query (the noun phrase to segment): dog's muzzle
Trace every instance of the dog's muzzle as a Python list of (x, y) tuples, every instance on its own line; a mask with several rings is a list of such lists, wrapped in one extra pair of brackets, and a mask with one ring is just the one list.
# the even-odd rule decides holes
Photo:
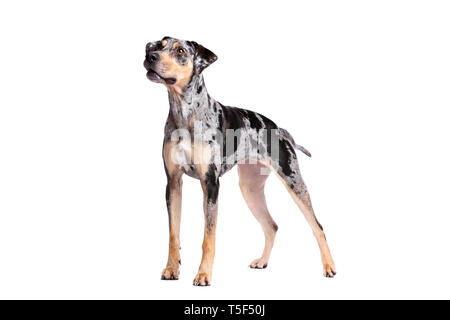
[(147, 71), (146, 75), (149, 80), (154, 82), (158, 82), (159, 83), (164, 82), (167, 84), (172, 85), (176, 83), (176, 79), (172, 77), (166, 78), (160, 75), (155, 69), (157, 69), (156, 66), (159, 60), (159, 55), (156, 53), (146, 54), (146, 58), (144, 61), (144, 66)]

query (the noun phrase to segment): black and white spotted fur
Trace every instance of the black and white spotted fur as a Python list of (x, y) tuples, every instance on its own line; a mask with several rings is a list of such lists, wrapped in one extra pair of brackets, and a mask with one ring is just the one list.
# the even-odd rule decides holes
[[(164, 145), (175, 139), (180, 147), (179, 170), (183, 173), (195, 178), (199, 179), (203, 182), (207, 207), (205, 213), (205, 226), (215, 225), (216, 213), (210, 212), (207, 208), (216, 206), (219, 192), (219, 178), (237, 164), (250, 163), (259, 164), (264, 168), (270, 168), (282, 180), (301, 208), (305, 207), (309, 212), (305, 214), (315, 234), (321, 235), (323, 231), (312, 210), (308, 192), (300, 173), (295, 149), (299, 150), (311, 157), (307, 150), (296, 143), (288, 131), (279, 127), (272, 121), (266, 117), (253, 111), (235, 107), (226, 106), (217, 101), (208, 94), (203, 77), (202, 71), (217, 59), (213, 52), (194, 42), (165, 37), (160, 41), (149, 43), (146, 48), (146, 58), (144, 65), (148, 71), (147, 75), (150, 80), (163, 83), (168, 87), (177, 81), (175, 77), (167, 79), (153, 74), (153, 69), (157, 62), (152, 60), (153, 55), (167, 51), (180, 66), (185, 65), (190, 58), (193, 63), (193, 71), (190, 79), (180, 95), (175, 96), (169, 89), (169, 101), (170, 109), (165, 128)], [(201, 174), (196, 170), (196, 166), (189, 161), (188, 150), (192, 144), (194, 136), (200, 138), (201, 142), (210, 146), (213, 151), (206, 174)], [(170, 215), (171, 197), (171, 177), (168, 173), (167, 201)], [(186, 54), (179, 55), (172, 51), (175, 43), (186, 51)], [(183, 129), (190, 133), (189, 138), (174, 134), (178, 129)], [(324, 272), (328, 276), (334, 276), (334, 267)], [(197, 279), (197, 285), (209, 285), (209, 278), (203, 282)], [(272, 222), (276, 231), (276, 224)], [(165, 47), (161, 46), (164, 40)]]

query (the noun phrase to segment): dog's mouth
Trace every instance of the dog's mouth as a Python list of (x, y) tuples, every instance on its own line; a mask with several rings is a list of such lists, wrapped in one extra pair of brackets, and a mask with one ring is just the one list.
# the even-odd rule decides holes
[(147, 68), (147, 73), (146, 75), (149, 80), (156, 82), (164, 82), (169, 85), (172, 85), (176, 83), (176, 79), (172, 77), (167, 78), (163, 77), (154, 70), (150, 68)]

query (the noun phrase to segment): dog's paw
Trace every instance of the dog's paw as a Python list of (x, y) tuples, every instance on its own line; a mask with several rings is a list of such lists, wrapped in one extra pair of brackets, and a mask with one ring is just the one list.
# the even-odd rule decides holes
[(250, 268), (257, 269), (263, 269), (267, 267), (268, 263), (269, 262), (265, 259), (261, 258), (257, 259), (255, 259), (249, 266)]
[(325, 277), (329, 278), (333, 278), (336, 274), (336, 269), (334, 265), (334, 263), (326, 263), (323, 265), (324, 275)]
[(179, 278), (179, 270), (172, 267), (166, 267), (163, 271), (161, 276), (161, 280), (178, 280)]
[(193, 282), (193, 285), (196, 286), (210, 286), (211, 284), (211, 278), (207, 273), (203, 272), (199, 272), (196, 276)]

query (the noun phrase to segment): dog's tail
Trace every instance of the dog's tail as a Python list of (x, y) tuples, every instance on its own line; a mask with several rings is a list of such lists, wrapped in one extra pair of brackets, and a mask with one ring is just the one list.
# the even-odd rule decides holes
[(286, 130), (281, 128), (279, 128), (280, 134), (280, 136), (285, 138), (286, 139), (291, 143), (294, 148), (301, 151), (309, 157), (311, 157), (311, 153), (305, 148), (302, 146), (295, 143), (294, 139), (290, 133)]

